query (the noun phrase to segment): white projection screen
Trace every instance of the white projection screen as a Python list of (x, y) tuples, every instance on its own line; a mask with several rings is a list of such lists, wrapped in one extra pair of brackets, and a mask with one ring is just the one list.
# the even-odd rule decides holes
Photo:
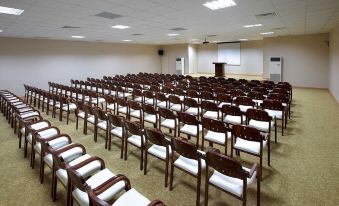
[(229, 65), (235, 65), (240, 66), (241, 59), (240, 48), (240, 42), (233, 42), (229, 43), (219, 43), (218, 46), (218, 61), (221, 62), (225, 62)]

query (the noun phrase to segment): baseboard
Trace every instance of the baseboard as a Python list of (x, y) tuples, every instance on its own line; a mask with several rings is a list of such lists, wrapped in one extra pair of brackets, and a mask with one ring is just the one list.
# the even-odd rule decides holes
[(337, 103), (338, 105), (339, 103), (339, 99), (336, 99), (335, 95), (332, 93), (330, 89), (328, 89), (328, 90), (330, 94)]

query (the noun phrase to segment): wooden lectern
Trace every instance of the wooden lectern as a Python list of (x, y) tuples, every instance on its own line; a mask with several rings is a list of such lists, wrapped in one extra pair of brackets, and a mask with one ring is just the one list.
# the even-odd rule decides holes
[(225, 75), (224, 65), (227, 63), (224, 62), (213, 62), (213, 63), (215, 66), (215, 77), (224, 77)]

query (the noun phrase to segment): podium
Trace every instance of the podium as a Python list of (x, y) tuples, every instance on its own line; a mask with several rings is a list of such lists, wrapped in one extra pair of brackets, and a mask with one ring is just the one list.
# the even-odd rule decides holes
[(225, 75), (225, 69), (224, 67), (226, 66), (223, 66), (227, 63), (223, 62), (213, 62), (213, 63), (215, 66), (215, 77), (224, 77)]

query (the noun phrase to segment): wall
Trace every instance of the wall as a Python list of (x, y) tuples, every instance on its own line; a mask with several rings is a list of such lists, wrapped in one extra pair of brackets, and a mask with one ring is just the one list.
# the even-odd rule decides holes
[(330, 32), (330, 36), (329, 41), (330, 41), (329, 58), (329, 89), (332, 94), (336, 99), (339, 104), (339, 26), (338, 26)]
[(264, 74), (265, 78), (269, 76), (268, 66), (269, 64), (269, 58), (272, 56), (283, 57), (283, 71), (282, 73), (283, 81), (288, 81), (294, 86), (301, 87), (328, 88), (329, 66), (329, 50), (327, 42), (328, 40), (328, 34), (317, 34), (313, 35), (306, 35), (282, 37), (266, 38), (263, 41)]
[(176, 58), (184, 58), (185, 68), (185, 74), (187, 74), (189, 69), (188, 50), (188, 45), (186, 44), (176, 44), (172, 45), (164, 45), (159, 48), (164, 50), (164, 55), (162, 58), (162, 69), (163, 73), (168, 73), (172, 74), (176, 73), (176, 69), (175, 66), (176, 62)]
[[(256, 41), (247, 41), (241, 42), (241, 62), (240, 66), (226, 66), (226, 73), (233, 74), (244, 74), (257, 75), (261, 75), (263, 71), (263, 51), (262, 47), (263, 41), (258, 40)], [(218, 48), (217, 44), (203, 44), (198, 46), (198, 72), (207, 73), (214, 73), (214, 66), (212, 63), (218, 61)]]
[(198, 48), (196, 44), (189, 44), (188, 47), (188, 64), (189, 70), (188, 68), (188, 73), (197, 73), (197, 68), (198, 52), (197, 50)]
[(48, 86), (48, 81), (70, 84), (70, 78), (79, 79), (85, 79), (88, 77), (101, 78), (105, 75), (125, 74), (129, 73), (148, 72), (161, 72), (161, 68), (160, 59), (157, 53), (158, 46), (122, 44), (99, 43), (68, 41), (40, 40), (10, 38), (0, 38), (0, 69), (1, 73), (0, 78), (0, 89), (8, 89), (22, 96), (24, 90), (23, 85), (24, 83), (46, 89)]

